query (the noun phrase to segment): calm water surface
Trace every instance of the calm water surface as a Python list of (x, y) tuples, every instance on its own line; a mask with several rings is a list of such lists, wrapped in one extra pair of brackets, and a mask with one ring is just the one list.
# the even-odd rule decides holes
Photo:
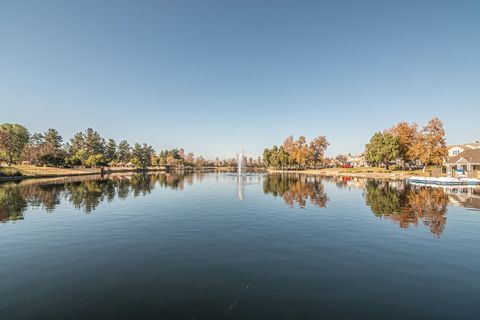
[(419, 188), (402, 182), (340, 178), (324, 178), (295, 175), (258, 175), (239, 178), (228, 174), (213, 173), (193, 175), (167, 174), (113, 176), (107, 179), (96, 177), (0, 184), (0, 319), (346, 319), (479, 319), (480, 304), (480, 190)]

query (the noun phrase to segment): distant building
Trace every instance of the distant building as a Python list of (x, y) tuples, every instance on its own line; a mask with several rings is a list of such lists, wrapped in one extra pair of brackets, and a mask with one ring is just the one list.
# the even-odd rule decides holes
[(367, 164), (364, 156), (362, 155), (353, 156), (349, 155), (347, 158), (346, 163), (353, 167), (363, 167), (367, 166)]
[(480, 141), (476, 141), (472, 143), (468, 143), (460, 145), (452, 145), (447, 147), (448, 149), (448, 155), (449, 157), (453, 157), (458, 155), (463, 152), (463, 151), (468, 150), (480, 149)]
[(480, 146), (479, 148), (469, 149), (463, 151), (457, 155), (448, 158), (445, 163), (446, 168), (448, 174), (452, 174), (455, 170), (463, 170), (468, 175), (472, 177), (478, 177), (480, 170)]

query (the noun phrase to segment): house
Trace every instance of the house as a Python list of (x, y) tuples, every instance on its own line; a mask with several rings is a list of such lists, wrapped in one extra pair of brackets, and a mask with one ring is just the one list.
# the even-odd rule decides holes
[(469, 177), (479, 177), (480, 171), (480, 148), (476, 148), (474, 149), (469, 149), (462, 152), (452, 157), (447, 158), (445, 163), (447, 174), (451, 175), (456, 170), (462, 170), (467, 173)]
[(353, 167), (363, 167), (367, 166), (367, 164), (364, 156), (362, 155), (354, 156), (348, 155), (346, 162), (348, 164)]
[(447, 147), (448, 149), (448, 155), (449, 157), (453, 157), (458, 155), (463, 152), (463, 151), (468, 150), (480, 149), (480, 141), (476, 141), (472, 143), (468, 143), (461, 145), (452, 145)]

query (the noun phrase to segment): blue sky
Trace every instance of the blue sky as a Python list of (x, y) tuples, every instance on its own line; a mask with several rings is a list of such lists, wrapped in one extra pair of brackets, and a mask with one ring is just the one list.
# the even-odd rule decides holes
[(257, 155), (267, 146), (281, 143), (287, 135), (304, 135), (309, 138), (325, 134), (331, 143), (328, 154), (361, 152), (372, 134), (402, 120), (424, 123), (434, 115), (444, 120), (448, 143), (460, 143), (480, 139), (480, 1), (250, 1), (246, 0), (196, 1), (15, 1), (0, 0), (0, 122), (16, 122), (24, 124), (33, 132), (56, 127), (66, 139), (90, 126), (106, 137), (149, 143), (158, 150), (177, 146), (210, 157), (230, 157), (242, 149), (248, 154)]

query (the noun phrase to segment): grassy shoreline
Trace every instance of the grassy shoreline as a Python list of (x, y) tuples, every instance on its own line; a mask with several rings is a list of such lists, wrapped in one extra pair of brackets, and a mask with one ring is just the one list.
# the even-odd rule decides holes
[(101, 168), (71, 168), (43, 167), (39, 167), (28, 165), (14, 165), (7, 167), (0, 167), (0, 171), (3, 175), (0, 175), (0, 181), (12, 181), (29, 179), (44, 178), (67, 177), (75, 176), (94, 175), (128, 172), (160, 171), (165, 171), (165, 168), (149, 168), (143, 169), (124, 167), (109, 167), (103, 168), (103, 173)]
[(101, 168), (68, 168), (46, 167), (39, 167), (31, 165), (14, 165), (10, 166), (0, 166), (0, 182), (9, 181), (16, 181), (30, 179), (55, 178), (95, 175), (101, 175), (102, 173), (106, 175), (117, 173), (154, 172), (172, 172), (184, 170), (194, 171), (217, 170), (215, 171), (225, 172), (234, 170), (236, 168), (226, 167), (218, 168), (208, 167), (183, 169), (177, 168), (168, 169), (164, 167), (151, 167), (143, 168), (121, 167), (103, 167), (103, 173)]
[[(407, 179), (413, 176), (430, 176), (429, 172), (422, 172), (422, 170), (408, 171), (392, 171), (381, 168), (327, 168), (323, 169), (287, 170), (267, 169), (268, 173), (291, 173), (311, 175), (340, 176), (367, 178), (390, 179), (394, 180), (403, 179)], [(72, 168), (40, 167), (24, 165), (15, 165), (8, 167), (0, 167), (0, 172), (4, 174), (0, 178), (0, 182), (5, 181), (12, 181), (30, 179), (81, 176), (102, 174), (101, 168)], [(103, 174), (145, 172), (158, 172), (175, 171), (180, 169), (167, 170), (165, 167), (151, 167), (143, 169), (124, 167), (104, 167)], [(199, 168), (202, 170), (214, 169), (220, 171), (231, 171), (233, 168), (211, 168)], [(200, 170), (198, 168), (193, 170)]]
[(396, 180), (407, 179), (413, 176), (430, 176), (430, 171), (422, 172), (422, 170), (404, 171), (392, 171), (381, 168), (326, 168), (324, 169), (317, 169), (295, 170), (286, 170), (268, 169), (268, 173), (293, 173), (311, 175), (336, 176), (344, 176), (353, 177), (368, 178), (387, 179)]

